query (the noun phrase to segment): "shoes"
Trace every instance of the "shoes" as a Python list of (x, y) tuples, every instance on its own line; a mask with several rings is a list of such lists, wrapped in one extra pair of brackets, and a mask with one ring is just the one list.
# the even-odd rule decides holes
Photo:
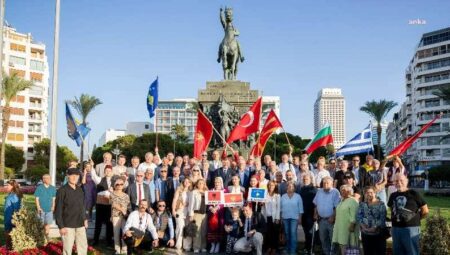
[(219, 253), (220, 249), (220, 244), (218, 241), (215, 246), (214, 254), (215, 252), (216, 254)]
[(207, 249), (202, 249), (201, 251), (202, 253), (206, 253), (207, 251)]
[(211, 246), (211, 248), (209, 252), (211, 254), (215, 252), (215, 248), (216, 244), (215, 246), (216, 243), (212, 243)]
[(197, 250), (194, 250), (194, 254), (198, 254), (199, 252), (198, 248)]

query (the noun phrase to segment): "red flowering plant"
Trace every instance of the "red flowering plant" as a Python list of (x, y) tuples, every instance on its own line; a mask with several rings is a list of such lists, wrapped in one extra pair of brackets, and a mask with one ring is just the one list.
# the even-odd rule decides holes
[[(1, 247), (0, 248), (0, 255), (59, 255), (63, 253), (63, 245), (61, 241), (57, 242), (50, 242), (48, 243), (44, 246), (38, 248), (26, 249), (23, 250), (19, 252), (17, 251), (9, 251), (5, 246)], [(101, 253), (94, 249), (94, 248), (90, 246), (89, 245), (87, 254), (90, 255), (100, 255)], [(72, 254), (77, 254), (75, 245), (73, 249), (74, 253)]]

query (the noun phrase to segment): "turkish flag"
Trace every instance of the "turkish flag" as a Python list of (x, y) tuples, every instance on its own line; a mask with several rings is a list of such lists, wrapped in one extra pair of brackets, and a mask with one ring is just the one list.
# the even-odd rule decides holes
[(438, 115), (428, 123), (422, 127), (419, 131), (412, 136), (408, 138), (396, 147), (391, 151), (388, 157), (397, 156), (399, 156), (405, 152), (414, 142), (417, 139), (421, 136), (421, 134), (425, 132), (435, 121), (441, 117), (440, 113), (439, 115)]
[(251, 107), (241, 118), (238, 124), (234, 128), (231, 132), (229, 138), (228, 136), (227, 143), (229, 144), (237, 140), (245, 140), (249, 135), (258, 131), (259, 129), (261, 113), (262, 105), (262, 97), (259, 97), (258, 99)]
[(269, 113), (269, 114), (263, 127), (259, 135), (257, 142), (253, 147), (251, 151), (251, 155), (258, 157), (261, 156), (264, 150), (266, 143), (271, 136), (277, 129), (282, 128), (282, 125), (276, 114), (272, 109)]
[(212, 124), (202, 111), (199, 110), (198, 113), (197, 123), (195, 132), (194, 141), (194, 158), (201, 159), (201, 154), (206, 151), (211, 140), (213, 133), (213, 126)]

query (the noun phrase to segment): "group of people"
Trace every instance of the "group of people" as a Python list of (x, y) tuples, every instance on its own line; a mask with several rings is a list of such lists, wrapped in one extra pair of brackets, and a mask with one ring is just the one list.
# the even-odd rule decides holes
[[(353, 157), (352, 161), (320, 158), (313, 166), (306, 154), (292, 157), (288, 154), (282, 155), (281, 162), (277, 164), (269, 155), (259, 158), (234, 155), (222, 158), (219, 151), (212, 151), (210, 161), (206, 152), (199, 159), (177, 156), (170, 152), (161, 159), (156, 148), (155, 154), (149, 152), (145, 154), (145, 161), (141, 163), (139, 157), (132, 157), (130, 166), (126, 167), (126, 156), (120, 155), (114, 166), (110, 152), (103, 154), (103, 163), (84, 162), (82, 172), (76, 166), (78, 162), (72, 162), (66, 173), (66, 183), (57, 190), (50, 183), (50, 176), (43, 175), (43, 184), (38, 187), (35, 194), (38, 213), (45, 225), (46, 235), (54, 216), (63, 240), (64, 254), (71, 254), (74, 241), (79, 255), (87, 250), (86, 228), (89, 220), (93, 220), (93, 210), (95, 206), (95, 230), (92, 242), (94, 246), (98, 244), (102, 225), (106, 225), (106, 243), (114, 247), (116, 254), (132, 254), (136, 251), (165, 246), (175, 248), (178, 252), (187, 251), (217, 253), (224, 251), (228, 254), (254, 251), (259, 255), (265, 251), (269, 254), (276, 254), (282, 245), (286, 254), (297, 254), (298, 227), (302, 226), (305, 237), (304, 253), (310, 254), (317, 233), (323, 254), (346, 254), (346, 250), (358, 247), (361, 238), (364, 254), (386, 254), (386, 238), (392, 233), (394, 254), (418, 254), (420, 221), (429, 212), (426, 203), (417, 191), (408, 189), (407, 173), (399, 158), (395, 157), (389, 167), (368, 154), (362, 166), (358, 156)], [(244, 200), (241, 206), (225, 207), (221, 204), (206, 205), (207, 192), (212, 190), (243, 195)], [(250, 188), (266, 189), (265, 201), (256, 202), (248, 200)], [(391, 207), (392, 231), (387, 228), (387, 207)], [(20, 198), (10, 200), (14, 208), (20, 207)], [(11, 226), (6, 227), (8, 215), (5, 208), (5, 230), (10, 230)], [(12, 186), (10, 194), (21, 194)]]

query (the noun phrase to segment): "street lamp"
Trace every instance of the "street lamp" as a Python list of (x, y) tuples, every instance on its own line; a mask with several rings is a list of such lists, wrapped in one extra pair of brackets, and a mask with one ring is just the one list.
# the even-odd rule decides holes
[(176, 148), (176, 136), (175, 132), (172, 132), (171, 131), (170, 136), (173, 141), (173, 152), (175, 156), (176, 154), (175, 150)]
[(117, 165), (118, 159), (118, 155), (120, 155), (121, 151), (118, 146), (118, 144), (116, 144), (116, 148), (112, 150), (112, 152), (115, 156), (115, 161)]

